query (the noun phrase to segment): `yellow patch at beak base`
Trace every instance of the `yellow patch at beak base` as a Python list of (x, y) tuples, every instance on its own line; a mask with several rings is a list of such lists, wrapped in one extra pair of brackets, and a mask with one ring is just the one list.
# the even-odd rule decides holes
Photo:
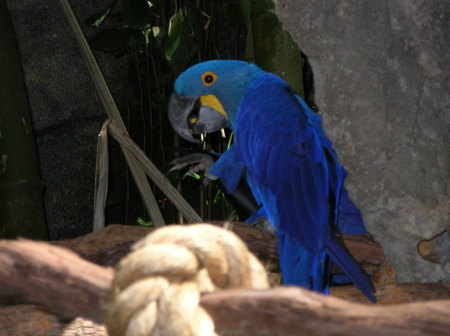
[(200, 97), (200, 101), (202, 105), (208, 106), (214, 109), (224, 116), (228, 119), (227, 113), (225, 111), (222, 105), (215, 95), (209, 94), (211, 95), (202, 96)]

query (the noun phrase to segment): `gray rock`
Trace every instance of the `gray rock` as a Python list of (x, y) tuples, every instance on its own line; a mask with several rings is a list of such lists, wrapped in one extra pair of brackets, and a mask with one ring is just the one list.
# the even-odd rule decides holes
[[(74, 237), (92, 231), (93, 197), (97, 135), (103, 122), (107, 117), (96, 93), (86, 66), (72, 32), (61, 9), (58, 1), (44, 1), (6, 0), (15, 29), (29, 98), (38, 151), (42, 178), (46, 187), (45, 194), (45, 207), (50, 239)], [(98, 54), (97, 58), (108, 82), (115, 84), (111, 88), (117, 102), (124, 101), (125, 88), (120, 83), (125, 83), (126, 73), (125, 59), (114, 60), (110, 55)], [(80, 23), (88, 36), (96, 32), (83, 24), (88, 17), (109, 5), (110, 1), (70, 1)]]
[(399, 0), (361, 1), (277, 0), (277, 15), (310, 60), (314, 74), (316, 102), (323, 114), (325, 131), (334, 142), (342, 162), (349, 172), (347, 186), (351, 197), (362, 211), (368, 229), (384, 247), (389, 261), (395, 267), (400, 282), (424, 281), (450, 281), (450, 265), (432, 263), (422, 258), (417, 251), (417, 244), (442, 232), (449, 226), (448, 178), (449, 174), (448, 115), (449, 107), (448, 82), (450, 49), (448, 44), (450, 3), (443, 1), (403, 1)]

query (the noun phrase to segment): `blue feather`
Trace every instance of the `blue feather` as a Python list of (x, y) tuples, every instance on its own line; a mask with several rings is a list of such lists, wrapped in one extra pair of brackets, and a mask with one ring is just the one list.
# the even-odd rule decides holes
[[(339, 206), (338, 224), (338, 228), (341, 233), (352, 234), (362, 234), (367, 233), (364, 225), (362, 216), (359, 210), (353, 203), (349, 198), (347, 190), (343, 187), (341, 194)], [(343, 175), (346, 175), (345, 170)]]
[[(350, 200), (343, 186), (346, 175), (329, 140), (321, 129), (321, 118), (311, 110), (301, 98), (297, 96), (285, 81), (250, 64), (238, 61), (213, 61), (200, 64), (189, 69), (178, 78), (175, 87), (177, 94), (196, 97), (212, 94), (221, 102), (229, 119), (229, 124), (235, 133), (235, 143), (213, 166), (210, 172), (221, 178), (230, 192), (236, 186), (240, 177), (244, 175), (257, 202), (264, 207), (258, 212), (267, 214), (270, 221), (276, 228), (282, 273), (284, 283), (297, 285), (327, 293), (331, 282), (331, 259), (337, 263), (346, 274), (370, 300), (375, 301), (374, 287), (361, 268), (333, 236), (333, 232), (354, 233), (365, 232), (361, 214)], [(206, 71), (213, 71), (218, 79), (213, 85), (205, 87), (199, 78)]]
[[(262, 197), (261, 201), (264, 206), (273, 204), (268, 195), (275, 195), (276, 212), (266, 209), (270, 220), (277, 227), (279, 248), (284, 283), (292, 283), (325, 292), (329, 289), (331, 265), (326, 254), (330, 255), (369, 299), (373, 300), (374, 289), (359, 266), (343, 249), (339, 249), (329, 233), (329, 224), (339, 225), (337, 216), (343, 180), (343, 170), (337, 161), (337, 157), (330, 143), (321, 130), (317, 131), (317, 119), (305, 118), (306, 113), (302, 104), (298, 104), (299, 98), (291, 94), (285, 83), (274, 75), (264, 74), (256, 78), (247, 90), (239, 109), (235, 125), (237, 152), (247, 169), (247, 174), (254, 193)], [(267, 125), (270, 121), (272, 126), (268, 129), (263, 127), (263, 132), (259, 133), (259, 124)], [(270, 139), (270, 142), (264, 141), (257, 142), (257, 138)], [(271, 96), (264, 90), (270, 85)], [(251, 128), (240, 128), (240, 125), (252, 125)], [(281, 138), (276, 130), (283, 130)], [(344, 193), (344, 202), (349, 199)], [(272, 94), (276, 99), (271, 98)]]
[(220, 178), (228, 193), (231, 194), (236, 190), (245, 168), (243, 164), (236, 156), (236, 149), (234, 145), (231, 145), (227, 151), (218, 159), (210, 169), (209, 173), (214, 176)]
[(354, 259), (349, 255), (347, 251), (334, 240), (330, 240), (327, 246), (327, 250), (333, 259), (338, 265), (352, 281), (372, 302), (376, 302), (376, 299), (374, 295), (375, 289), (373, 285), (366, 275), (361, 269)]

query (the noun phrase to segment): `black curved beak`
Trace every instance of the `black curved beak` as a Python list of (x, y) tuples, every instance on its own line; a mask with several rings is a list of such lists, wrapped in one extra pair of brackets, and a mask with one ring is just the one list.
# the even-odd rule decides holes
[(219, 130), (228, 126), (228, 118), (212, 107), (206, 105), (202, 105), (199, 97), (186, 96), (182, 96), (174, 92), (171, 96), (168, 109), (168, 114), (170, 122), (176, 133), (186, 140), (193, 143), (201, 143), (191, 135), (193, 134), (210, 133)]

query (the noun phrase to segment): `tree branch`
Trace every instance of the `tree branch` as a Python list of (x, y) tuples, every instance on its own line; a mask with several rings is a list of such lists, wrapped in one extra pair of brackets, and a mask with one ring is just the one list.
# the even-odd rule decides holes
[[(309, 335), (313, 334), (328, 335), (342, 334), (349, 335), (363, 334), (370, 335), (381, 334), (410, 335), (413, 329), (415, 335), (446, 335), (450, 329), (450, 284), (399, 284), (377, 287), (378, 305), (359, 304), (293, 287), (276, 288), (262, 291), (248, 290), (231, 290), (208, 294), (202, 297), (201, 304), (213, 317), (218, 332), (222, 335)], [(112, 269), (90, 263), (67, 249), (45, 243), (26, 240), (11, 241), (0, 240), (0, 304), (33, 303), (44, 305), (57, 316), (68, 319), (79, 316), (101, 323), (113, 276)], [(112, 256), (115, 260), (128, 249), (132, 242), (146, 234), (149, 230), (137, 227), (113, 226), (107, 229), (73, 240), (57, 243), (74, 249), (99, 261), (106, 260)], [(33, 321), (33, 308), (41, 326), (63, 328), (57, 321), (40, 308), (27, 305), (19, 305), (0, 308), (0, 330), (7, 330), (11, 334)], [(249, 229), (243, 224), (237, 224), (232, 227), (253, 244), (252, 250), (259, 250), (260, 256), (275, 258), (276, 248), (268, 234)], [(353, 286), (335, 287), (333, 295), (362, 301)], [(77, 320), (79, 324), (71, 329), (83, 328), (87, 323), (92, 331), (92, 322)], [(445, 299), (447, 300), (417, 303), (399, 304), (404, 302)], [(47, 322), (43, 323), (44, 316), (48, 316)], [(105, 330), (99, 325), (96, 330)], [(381, 304), (396, 304), (388, 306)]]

